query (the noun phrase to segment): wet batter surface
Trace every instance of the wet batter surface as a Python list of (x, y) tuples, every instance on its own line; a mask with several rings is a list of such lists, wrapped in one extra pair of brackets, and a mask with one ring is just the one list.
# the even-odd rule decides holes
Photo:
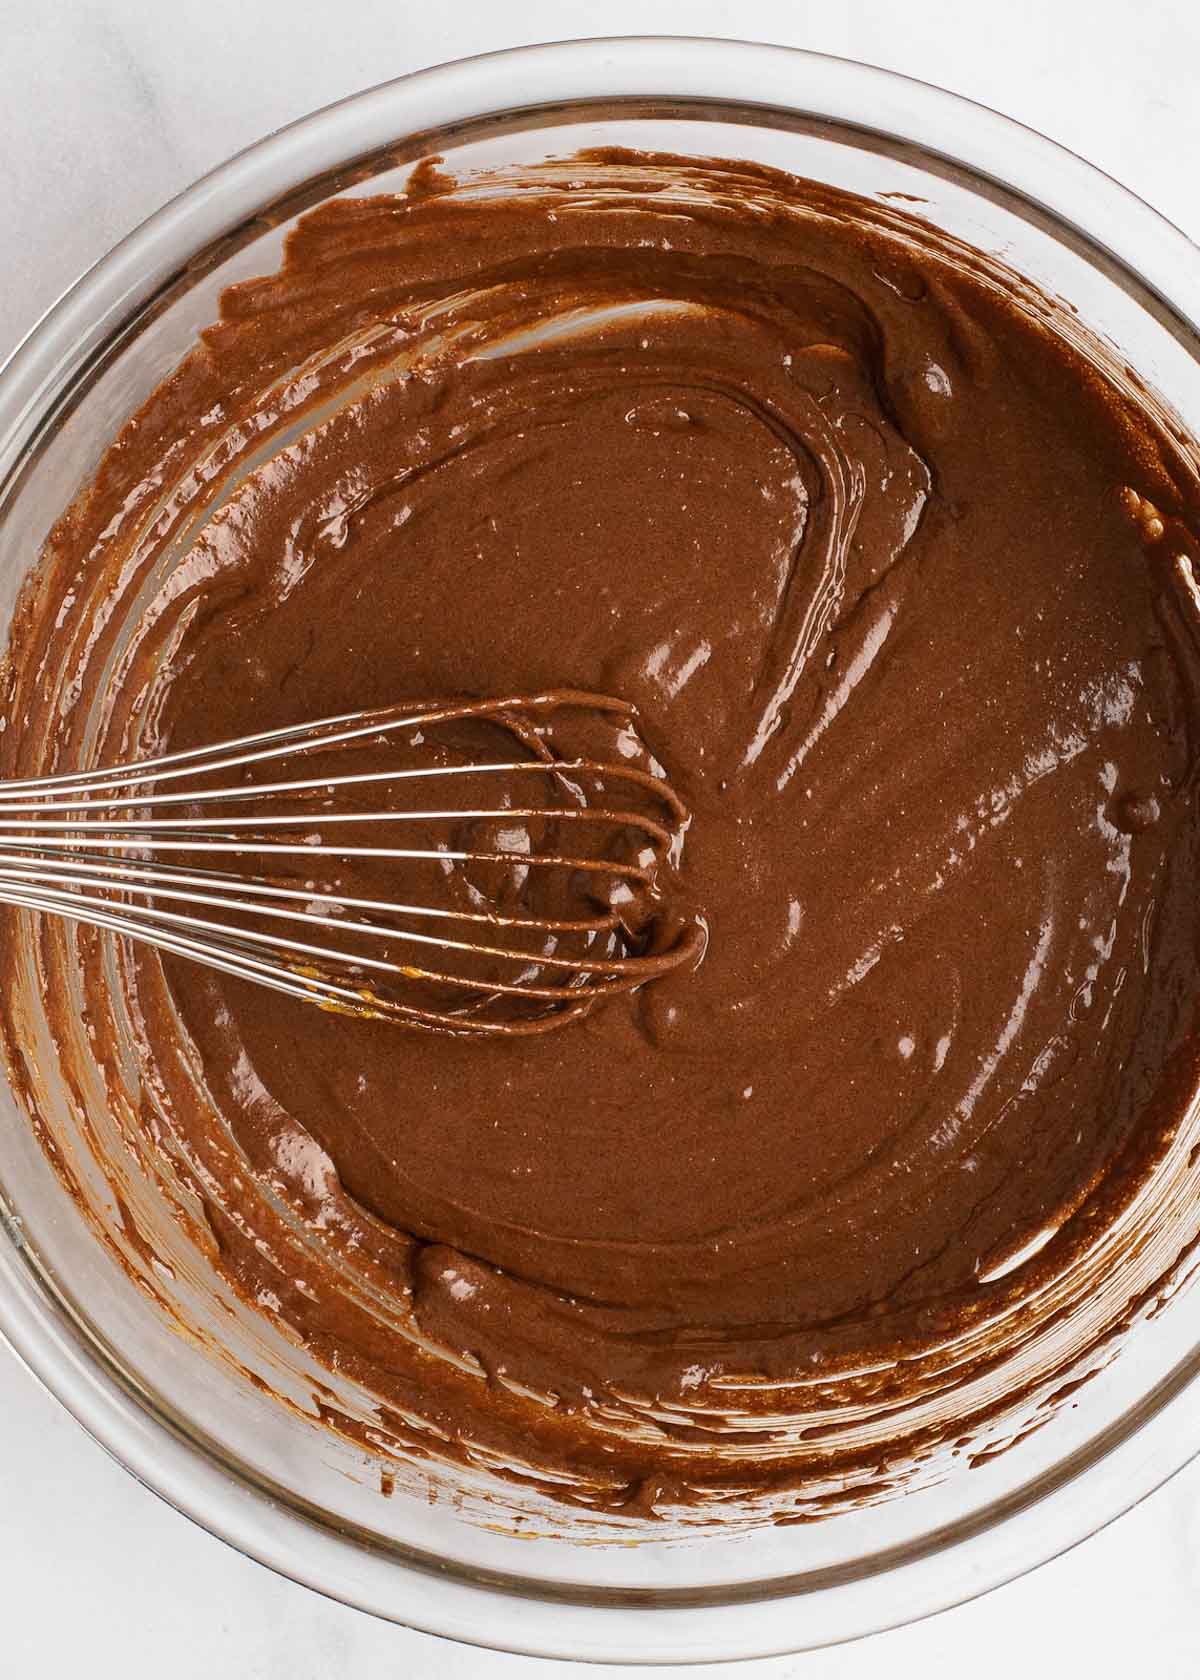
[[(707, 1485), (787, 1483), (795, 1465), (744, 1440), (731, 1469), (708, 1464), (696, 1427), (622, 1433), (621, 1411), (687, 1402), (720, 1419), (779, 1402), (771, 1385), (877, 1358), (902, 1392), (896, 1359), (1035, 1290), (1101, 1228), (1176, 1124), (1190, 1077), (1198, 977), (1197, 654), (1189, 589), (1197, 488), (1154, 429), (1031, 316), (920, 233), (833, 192), (753, 170), (604, 154), (480, 196), (425, 168), (407, 198), (338, 200), (305, 218), (278, 275), (234, 289), (199, 351), (133, 422), (58, 535), (14, 641), (2, 751), (8, 772), (45, 760), (41, 664), (89, 686), (107, 653), (102, 605), (142, 589), (133, 648), (107, 684), (101, 752), (188, 746), (327, 714), (436, 695), (488, 696), (567, 686), (621, 695), (691, 815), (670, 901), (708, 931), (703, 959), (538, 1038), (484, 1043), (344, 1019), (174, 960), (138, 960), (142, 1049), (180, 1152), (195, 1164), (223, 1262), (243, 1290), (331, 1364), (442, 1432), (445, 1451), (479, 1445), (602, 1506), (702, 1498)], [(67, 715), (59, 762), (69, 763), (84, 724)]]

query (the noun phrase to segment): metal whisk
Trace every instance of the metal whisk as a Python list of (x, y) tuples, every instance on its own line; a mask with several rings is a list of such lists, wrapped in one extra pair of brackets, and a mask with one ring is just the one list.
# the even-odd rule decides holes
[[(116, 767), (0, 784), (0, 902), (93, 925), (329, 1009), (449, 1032), (523, 1034), (547, 1031), (579, 1016), (601, 995), (629, 991), (697, 957), (704, 937), (700, 926), (665, 914), (660, 877), (676, 863), (688, 814), (628, 725), (632, 708), (609, 696), (557, 691), (508, 699), (421, 704), (332, 717)], [(560, 748), (560, 728), (586, 742), (594, 724), (620, 759)], [(460, 794), (435, 809), (425, 802), (436, 787)]]

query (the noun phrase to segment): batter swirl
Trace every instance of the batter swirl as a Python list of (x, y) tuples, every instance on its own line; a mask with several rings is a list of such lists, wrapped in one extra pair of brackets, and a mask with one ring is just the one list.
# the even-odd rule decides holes
[[(188, 1165), (226, 1272), (291, 1334), (381, 1399), (398, 1434), (443, 1454), (485, 1454), (594, 1507), (640, 1509), (795, 1491), (840, 1461), (789, 1422), (801, 1390), (832, 1419), (871, 1400), (900, 1414), (996, 1362), (1038, 1319), (1020, 1305), (1070, 1275), (1171, 1136), (1192, 1081), (1198, 979), (1197, 644), (1187, 586), (1200, 504), (1194, 479), (1163, 435), (1023, 302), (904, 215), (749, 167), (605, 152), (480, 183), (419, 169), (404, 198), (342, 198), (303, 220), (278, 274), (234, 288), (201, 346), (130, 424), (61, 526), (13, 639), (4, 709), (30, 723), (0, 738), (5, 771), (72, 762), (86, 736), (110, 760), (424, 695), (488, 695), (568, 686), (623, 695), (638, 707), (640, 739), (603, 745), (661, 763), (692, 814), (672, 901), (709, 932), (704, 961), (536, 1040), (461, 1043), (318, 1013), (253, 987), (142, 953), (128, 969), (160, 1144)], [(929, 1351), (958, 1334), (974, 1339), (953, 1380)]]

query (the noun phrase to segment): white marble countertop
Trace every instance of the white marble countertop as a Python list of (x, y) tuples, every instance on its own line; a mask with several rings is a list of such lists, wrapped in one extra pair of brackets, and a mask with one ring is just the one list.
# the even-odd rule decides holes
[[(278, 124), (377, 80), (467, 53), (544, 39), (611, 33), (742, 34), (860, 58), (928, 78), (1008, 112), (1090, 157), (1200, 239), (1200, 8), (1188, 0), (1014, 0), (988, 7), (961, 0), (739, 0), (461, 0), (444, 7), (361, 0), (310, 8), (289, 0), (0, 0), (0, 239), (0, 355), (4, 354), (67, 283), (134, 224), (205, 169)], [(349, 1672), (423, 1680), (556, 1680), (580, 1669), (464, 1649), (368, 1619), (273, 1576), (188, 1524), (114, 1465), (0, 1347), (0, 1674), (50, 1680), (84, 1671), (95, 1680), (194, 1680), (214, 1674), (237, 1680), (320, 1680)], [(1200, 1463), (1104, 1532), (1021, 1582), (930, 1621), (829, 1652), (711, 1671), (763, 1680), (860, 1680), (880, 1674), (967, 1673), (975, 1680), (1070, 1671), (1103, 1680), (1146, 1670), (1157, 1680), (1193, 1680), (1200, 1672)], [(645, 1676), (653, 1670), (601, 1668), (598, 1675)]]

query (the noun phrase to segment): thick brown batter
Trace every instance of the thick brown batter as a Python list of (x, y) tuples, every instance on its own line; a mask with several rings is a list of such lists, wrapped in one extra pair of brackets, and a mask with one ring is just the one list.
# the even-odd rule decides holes
[[(339, 200), (303, 221), (281, 274), (234, 289), (203, 347), (134, 420), (64, 525), (16, 637), (8, 685), (5, 769), (43, 761), (42, 663), (87, 687), (109, 646), (97, 611), (142, 589), (135, 649), (110, 686), (102, 751), (188, 745), (319, 715), (428, 695), (490, 695), (566, 685), (621, 694), (692, 813), (674, 900), (709, 929), (704, 961), (533, 1041), (461, 1041), (339, 1018), (172, 960), (168, 988), (200, 1060), (205, 1101), (182, 1074), (155, 958), (140, 960), (144, 1046), (184, 1150), (211, 1176), (207, 1217), (241, 1286), (325, 1358), (460, 1444), (483, 1443), (537, 1475), (570, 1467), (600, 1504), (696, 1497), (719, 1472), (668, 1427), (631, 1442), (605, 1416), (657, 1400), (754, 1413), (757, 1385), (903, 1351), (1029, 1291), (1099, 1228), (1175, 1122), (1190, 1073), (1198, 982), (1197, 651), (1186, 571), (1198, 522), (1196, 489), (1153, 428), (1016, 302), (897, 214), (751, 169), (602, 155), (474, 198), (426, 168), (407, 198)], [(285, 1266), (251, 1239), (269, 1227), (264, 1185), (305, 1216)], [(730, 1475), (740, 1488), (792, 1474), (747, 1440)], [(432, 1353), (400, 1334), (409, 1305)], [(1052, 1229), (1037, 1258), (1003, 1265)], [(78, 749), (70, 716), (59, 762)]]

